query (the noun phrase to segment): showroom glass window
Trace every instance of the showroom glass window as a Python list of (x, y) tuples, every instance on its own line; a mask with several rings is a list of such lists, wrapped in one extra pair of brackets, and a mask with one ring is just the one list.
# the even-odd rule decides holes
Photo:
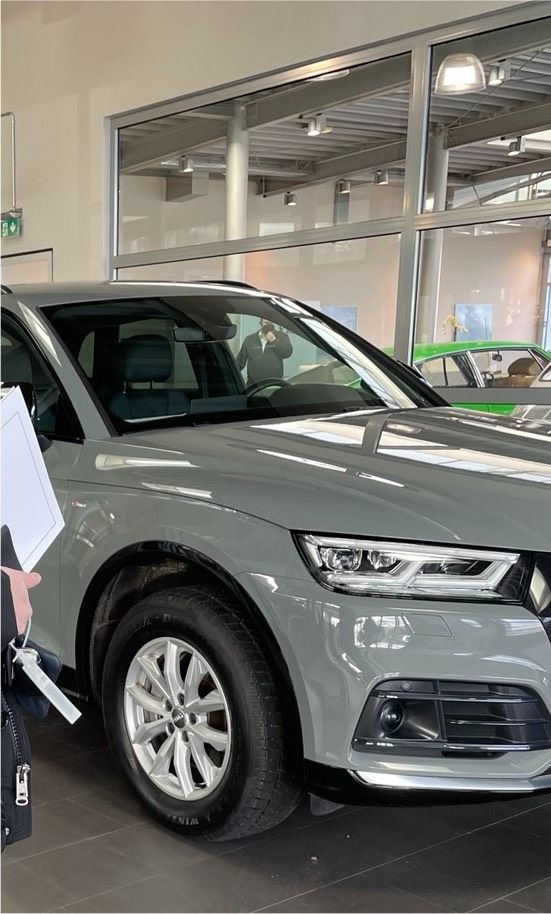
[(503, 203), (525, 203), (551, 195), (551, 123), (549, 119), (549, 105), (551, 101), (551, 17), (446, 43), (436, 47), (433, 53), (426, 184), (423, 210), (430, 212), (476, 205), (486, 210)]
[[(402, 216), (404, 187), (403, 179), (409, 106), (410, 54), (404, 54), (233, 99), (126, 127), (119, 131), (120, 157), (119, 254), (209, 243), (244, 237), (253, 238)], [(236, 214), (228, 196), (236, 193), (243, 198)]]

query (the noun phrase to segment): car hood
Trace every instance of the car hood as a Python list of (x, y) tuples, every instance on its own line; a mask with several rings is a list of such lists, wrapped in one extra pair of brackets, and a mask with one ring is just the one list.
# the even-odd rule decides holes
[(93, 458), (106, 483), (128, 485), (182, 497), (202, 499), (251, 514), (290, 529), (476, 545), (543, 550), (551, 550), (551, 427), (451, 408), (384, 410), (317, 417), (284, 418), (135, 433), (113, 441), (108, 452), (98, 451)]

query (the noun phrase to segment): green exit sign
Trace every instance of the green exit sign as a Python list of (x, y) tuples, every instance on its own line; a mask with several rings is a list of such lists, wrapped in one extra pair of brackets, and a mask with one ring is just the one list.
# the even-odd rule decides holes
[(1, 221), (1, 235), (2, 239), (11, 238), (17, 238), (22, 236), (22, 219), (20, 214), (3, 214)]

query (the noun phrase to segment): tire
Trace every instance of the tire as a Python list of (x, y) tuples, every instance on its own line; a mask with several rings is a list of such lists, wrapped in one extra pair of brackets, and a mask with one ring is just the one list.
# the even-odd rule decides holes
[[(269, 829), (284, 820), (298, 804), (302, 792), (289, 773), (281, 705), (271, 669), (252, 631), (226, 593), (200, 584), (157, 593), (138, 602), (117, 627), (109, 647), (104, 668), (102, 698), (104, 719), (109, 743), (132, 786), (153, 816), (169, 827), (186, 835), (204, 835), (213, 840), (237, 839)], [(177, 682), (188, 683), (175, 702), (166, 698), (169, 679), (173, 687), (170, 693), (174, 698)], [(218, 711), (183, 715), (190, 708), (215, 707)], [(143, 705), (154, 705), (154, 714), (143, 710)], [(150, 741), (150, 733), (162, 730)]]

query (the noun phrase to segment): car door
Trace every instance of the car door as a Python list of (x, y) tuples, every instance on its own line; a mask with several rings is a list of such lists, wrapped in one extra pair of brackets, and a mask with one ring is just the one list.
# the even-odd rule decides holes
[[(2, 317), (1, 342), (2, 382), (13, 384), (20, 382), (32, 383), (36, 394), (37, 402), (36, 429), (52, 443), (43, 456), (59, 505), (66, 519), (68, 510), (67, 499), (69, 476), (80, 455), (82, 446), (82, 432), (68, 398), (58, 382), (52, 368), (44, 360), (28, 334), (13, 317), (5, 313)], [(42, 574), (42, 582), (32, 595), (33, 610), (32, 638), (43, 646), (59, 652), (61, 643), (59, 588), (61, 536), (46, 551), (35, 569)], [(33, 510), (31, 505), (22, 505), (22, 510)]]
[(486, 405), (475, 406), (461, 402), (460, 393), (460, 388), (471, 388), (479, 386), (476, 373), (464, 353), (454, 353), (454, 354), (434, 356), (416, 364), (424, 378), (432, 387), (439, 388), (443, 396), (449, 399), (453, 406), (468, 408), (475, 408), (486, 410)]

